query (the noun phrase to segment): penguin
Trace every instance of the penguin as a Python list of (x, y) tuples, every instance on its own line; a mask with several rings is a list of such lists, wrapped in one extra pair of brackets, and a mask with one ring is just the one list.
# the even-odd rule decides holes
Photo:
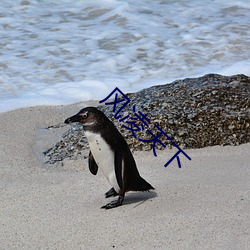
[(76, 122), (80, 123), (83, 127), (84, 132), (89, 144), (90, 149), (88, 161), (90, 171), (93, 175), (97, 174), (99, 167), (112, 187), (109, 191), (105, 193), (105, 198), (118, 196), (118, 199), (111, 202), (101, 207), (101, 208), (108, 209), (114, 208), (122, 205), (125, 197), (125, 193), (129, 191), (147, 191), (155, 189), (148, 182), (141, 177), (137, 168), (136, 163), (127, 143), (123, 137), (114, 125), (103, 112), (94, 107), (86, 107), (81, 110), (75, 115), (66, 119), (64, 123), (68, 124)]

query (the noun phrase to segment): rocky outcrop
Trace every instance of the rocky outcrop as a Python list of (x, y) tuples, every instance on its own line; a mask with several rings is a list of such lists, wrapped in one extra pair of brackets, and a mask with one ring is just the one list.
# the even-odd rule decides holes
[[(171, 140), (162, 134), (158, 139), (167, 147), (172, 147), (172, 142), (175, 142), (181, 149), (194, 148), (200, 148), (208, 146), (221, 145), (238, 145), (244, 143), (250, 142), (250, 78), (244, 75), (237, 75), (228, 77), (214, 74), (210, 74), (197, 78), (189, 78), (182, 80), (177, 80), (170, 84), (155, 86), (133, 93), (126, 94), (130, 99), (130, 103), (124, 108), (120, 114), (124, 117), (128, 115), (135, 117), (133, 110), (135, 104), (136, 110), (147, 116), (150, 122), (148, 126), (141, 127), (142, 122), (139, 120), (135, 122), (141, 130), (134, 132), (136, 139), (132, 134), (131, 130), (124, 128), (123, 125), (130, 126), (127, 122), (132, 119), (127, 119), (121, 122), (118, 120), (114, 119), (113, 106), (105, 105), (99, 107), (115, 124), (127, 141), (132, 150), (151, 150), (153, 146), (153, 142), (143, 142), (138, 139), (149, 140), (154, 137), (146, 130), (149, 129), (153, 135), (157, 136), (160, 132), (155, 123)], [(80, 125), (76, 125), (64, 134), (62, 140), (56, 144), (53, 148), (49, 149), (44, 153), (51, 163), (67, 157), (72, 158), (80, 157), (82, 150), (88, 146)], [(155, 148), (160, 149), (165, 149), (159, 142), (155, 142)]]

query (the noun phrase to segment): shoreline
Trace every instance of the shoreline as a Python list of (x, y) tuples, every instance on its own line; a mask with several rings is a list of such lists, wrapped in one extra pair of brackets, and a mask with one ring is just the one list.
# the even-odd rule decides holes
[(47, 126), (60, 123), (86, 105), (97, 105), (97, 102), (85, 102), (66, 106), (45, 106), (20, 109), (0, 114), (1, 137), (0, 163), (1, 213), (0, 246), (4, 249), (108, 249), (112, 248), (125, 249), (151, 248), (162, 249), (214, 249), (247, 249), (250, 238), (249, 233), (249, 191), (250, 187), (249, 178), (250, 143), (242, 144), (238, 146), (216, 146), (199, 149), (189, 149), (185, 150), (192, 159), (191, 161), (180, 155), (182, 167), (178, 169), (178, 164), (175, 159), (166, 169), (164, 165), (173, 155), (174, 150), (166, 149), (162, 151), (157, 151), (157, 158), (152, 151), (135, 151), (134, 155), (141, 175), (156, 188), (155, 192), (145, 193), (129, 192), (125, 197), (124, 206), (106, 211), (99, 208), (107, 202), (103, 195), (110, 187), (100, 171), (95, 177), (88, 170), (87, 159), (79, 160), (64, 160), (64, 164), (43, 164), (37, 157), (43, 150), (57, 141), (61, 136), (66, 127), (58, 129), (46, 130), (46, 137), (43, 130)]

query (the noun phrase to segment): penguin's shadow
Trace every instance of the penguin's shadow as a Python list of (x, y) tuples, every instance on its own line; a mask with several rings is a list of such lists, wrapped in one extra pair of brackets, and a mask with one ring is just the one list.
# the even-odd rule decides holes
[(130, 192), (126, 194), (123, 205), (133, 204), (135, 205), (134, 208), (142, 204), (148, 200), (157, 197), (157, 193), (154, 191), (147, 191), (143, 192)]

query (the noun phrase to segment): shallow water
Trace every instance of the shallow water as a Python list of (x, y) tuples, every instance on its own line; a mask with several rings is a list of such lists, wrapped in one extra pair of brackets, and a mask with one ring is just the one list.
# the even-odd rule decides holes
[(0, 111), (4, 111), (36, 105), (52, 105), (65, 104), (92, 99), (101, 100), (117, 86), (124, 92), (131, 92), (154, 85), (166, 83), (176, 79), (203, 75), (207, 73), (219, 73), (227, 75), (242, 73), (250, 76), (250, 1), (207, 0), (201, 1), (196, 0), (158, 1), (118, 1), (110, 0), (94, 1), (78, 0), (74, 2), (67, 0), (57, 2), (48, 0), (33, 1), (29, 0), (17, 1), (2, 0), (0, 7), (0, 69), (1, 73), (0, 84)]

